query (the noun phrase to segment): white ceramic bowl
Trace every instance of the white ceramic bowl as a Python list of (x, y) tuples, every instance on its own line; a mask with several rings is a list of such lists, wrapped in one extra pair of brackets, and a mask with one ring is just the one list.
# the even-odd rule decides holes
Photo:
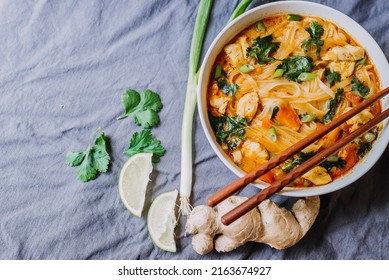
[[(207, 105), (207, 87), (215, 59), (225, 45), (244, 29), (254, 24), (261, 19), (274, 15), (281, 14), (293, 14), (317, 16), (332, 22), (342, 28), (364, 47), (378, 71), (382, 84), (382, 88), (389, 86), (389, 67), (387, 59), (378, 45), (365, 29), (352, 19), (346, 15), (330, 7), (315, 3), (302, 1), (283, 1), (262, 5), (247, 12), (239, 17), (229, 24), (220, 32), (211, 45), (206, 54), (199, 78), (198, 97), (198, 108), (201, 122), (207, 138), (213, 149), (224, 164), (239, 177), (245, 176), (245, 172), (238, 168), (228, 156), (223, 151), (217, 142), (213, 131), (209, 123)], [(302, 189), (298, 188), (285, 188), (280, 194), (287, 196), (299, 197), (319, 195), (329, 193), (340, 189), (351, 184), (365, 174), (377, 161), (385, 150), (389, 140), (389, 132), (387, 120), (384, 124), (384, 128), (380, 136), (376, 141), (371, 152), (350, 171), (344, 176), (327, 185)], [(389, 108), (389, 98), (387, 97), (381, 100), (384, 109)], [(268, 184), (253, 184), (260, 188), (264, 188)]]

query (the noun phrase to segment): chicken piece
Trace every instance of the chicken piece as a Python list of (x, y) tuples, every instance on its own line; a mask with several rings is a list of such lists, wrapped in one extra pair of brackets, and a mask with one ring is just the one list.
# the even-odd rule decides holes
[(237, 150), (236, 150), (231, 153), (231, 154), (233, 158), (233, 160), (236, 164), (240, 164), (242, 160), (242, 155), (241, 151)]
[[(357, 129), (362, 125), (374, 118), (374, 117), (368, 107), (367, 109), (365, 109), (361, 112), (350, 119), (346, 121), (346, 124), (351, 126), (350, 131), (351, 132), (355, 131)], [(347, 111), (352, 110), (349, 107), (348, 110), (344, 110)]]
[(224, 114), (225, 114), (228, 103), (230, 101), (230, 97), (225, 96), (213, 95), (210, 98), (210, 104), (212, 107), (217, 108), (219, 113)]
[(246, 36), (241, 36), (237, 41), (237, 43), (230, 44), (224, 47), (224, 50), (227, 56), (227, 59), (236, 67), (238, 67), (243, 64), (247, 63), (247, 59), (245, 55), (246, 50), (249, 45), (248, 45)]
[(346, 45), (342, 47), (336, 46), (329, 50), (322, 58), (324, 60), (331, 60), (335, 61), (339, 60), (350, 61), (355, 61), (363, 58), (365, 54), (363, 48), (356, 46), (348, 45)]
[(353, 74), (356, 62), (352, 61), (333, 61), (328, 64), (329, 69), (330, 67), (331, 72), (335, 72), (335, 71), (341, 74), (341, 80), (343, 80), (349, 77)]
[(237, 106), (237, 114), (242, 117), (246, 118), (250, 121), (252, 120), (257, 111), (259, 103), (259, 98), (257, 93), (253, 92), (246, 94), (242, 97), (239, 100)]
[(262, 147), (260, 143), (248, 140), (246, 140), (243, 144), (241, 149), (242, 153), (245, 157), (248, 157), (255, 160), (260, 158), (265, 160), (269, 159), (269, 155), (268, 151), (264, 148)]
[(332, 180), (331, 176), (327, 173), (326, 169), (320, 166), (317, 166), (315, 167), (303, 175), (302, 178), (303, 178), (311, 182), (316, 185), (323, 185), (328, 183), (332, 181)]

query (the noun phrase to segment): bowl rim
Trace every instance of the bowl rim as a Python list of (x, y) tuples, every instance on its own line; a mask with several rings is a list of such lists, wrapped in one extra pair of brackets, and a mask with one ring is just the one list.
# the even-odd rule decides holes
[[(198, 109), (201, 125), (208, 141), (214, 151), (218, 157), (230, 171), (239, 177), (243, 177), (246, 173), (242, 170), (228, 157), (217, 143), (212, 129), (209, 122), (207, 106), (207, 90), (212, 66), (216, 57), (220, 52), (224, 46), (243, 30), (256, 22), (260, 18), (273, 15), (295, 13), (303, 15), (307, 15), (316, 16), (332, 22), (343, 29), (365, 49), (376, 68), (381, 82), (381, 89), (389, 85), (389, 66), (388, 62), (380, 47), (373, 37), (358, 23), (347, 15), (335, 9), (325, 5), (312, 2), (300, 1), (279, 1), (258, 6), (246, 12), (228, 24), (220, 31), (211, 44), (206, 52), (200, 72), (198, 82), (197, 94)], [(388, 120), (385, 120), (380, 135), (375, 142), (371, 151), (350, 170), (343, 176), (328, 184), (321, 186), (305, 188), (285, 188), (278, 194), (291, 197), (297, 197), (321, 195), (333, 192), (343, 188), (360, 179), (363, 175), (369, 171), (383, 154), (389, 142), (389, 135)], [(263, 190), (268, 184), (255, 182), (251, 184)], [(387, 97), (382, 99), (382, 108), (389, 107), (389, 98)], [(284, 11), (276, 12), (267, 12), (273, 9), (275, 10), (279, 9)], [(368, 49), (361, 41), (368, 41)], [(310, 12), (299, 11), (303, 5), (305, 10)], [(323, 12), (328, 16), (318, 15)], [(217, 45), (221, 50), (215, 51)], [(262, 13), (262, 17), (254, 17)], [(353, 29), (352, 33), (349, 28)]]

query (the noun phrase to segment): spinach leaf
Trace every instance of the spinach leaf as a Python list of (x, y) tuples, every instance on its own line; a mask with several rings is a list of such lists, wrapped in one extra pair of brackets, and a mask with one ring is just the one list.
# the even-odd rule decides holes
[(360, 159), (364, 157), (367, 153), (368, 152), (371, 150), (372, 146), (372, 144), (368, 142), (363, 142), (360, 146), (357, 153), (358, 153), (358, 156)]
[(330, 85), (331, 86), (332, 86), (336, 83), (334, 82), (340, 82), (341, 78), (341, 75), (337, 72), (336, 71), (332, 72), (331, 73), (330, 69), (326, 68), (324, 73), (327, 81)]
[(355, 93), (363, 98), (369, 93), (370, 89), (366, 86), (359, 80), (355, 77), (357, 76), (353, 76), (352, 78), (351, 85), (351, 91)]
[(317, 23), (319, 22), (312, 22), (311, 25), (305, 30), (310, 34), (311, 38), (308, 40), (304, 40), (302, 47), (303, 47), (305, 54), (308, 50), (311, 51), (316, 48), (316, 54), (317, 58), (319, 58), (321, 49), (324, 44), (324, 40), (320, 40), (320, 39), (323, 34), (324, 30), (322, 26)]
[(258, 64), (265, 64), (276, 59), (273, 58), (268, 56), (272, 53), (276, 51), (279, 47), (280, 43), (278, 42), (273, 42), (273, 35), (269, 35), (262, 38), (258, 37), (257, 38), (253, 40), (253, 46), (248, 48), (247, 47), (246, 54), (247, 57), (251, 57), (256, 59)]
[(240, 142), (240, 141), (244, 139), (245, 129), (248, 123), (248, 120), (239, 116), (235, 118), (226, 116), (214, 116), (209, 112), (209, 118), (211, 126), (214, 131), (216, 135), (216, 139), (219, 144), (226, 144), (229, 150), (235, 150)]
[(299, 82), (298, 78), (301, 73), (305, 73), (310, 72), (313, 68), (312, 60), (310, 57), (304, 56), (293, 56), (291, 57), (283, 60), (283, 63), (278, 66), (277, 69), (283, 69), (284, 71), (283, 75), (287, 79), (291, 81)]
[(333, 118), (335, 114), (336, 109), (339, 104), (343, 99), (343, 95), (344, 89), (342, 88), (338, 88), (334, 98), (330, 100), (328, 104), (329, 110), (323, 118), (323, 121), (327, 123), (331, 121)]
[(238, 85), (236, 84), (228, 84), (226, 80), (227, 79), (219, 79), (218, 81), (217, 79), (217, 84), (220, 90), (222, 90), (224, 94), (234, 97), (238, 88)]

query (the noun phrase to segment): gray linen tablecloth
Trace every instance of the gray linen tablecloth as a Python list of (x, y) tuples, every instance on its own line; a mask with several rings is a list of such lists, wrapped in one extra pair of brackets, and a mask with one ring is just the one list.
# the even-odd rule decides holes
[[(180, 174), (180, 135), (187, 76), (188, 56), (198, 1), (169, 0), (125, 1), (37, 1), (1, 0), (0, 6), (0, 259), (389, 259), (389, 149), (365, 176), (347, 188), (321, 197), (322, 206), (315, 224), (303, 240), (290, 249), (278, 251), (264, 244), (247, 244), (230, 253), (222, 254), (214, 252), (205, 256), (196, 255), (191, 246), (191, 237), (185, 237), (183, 230), (185, 219), (181, 219), (177, 232), (178, 253), (167, 253), (155, 247), (148, 234), (145, 217), (136, 218), (127, 211), (120, 200), (117, 187), (118, 172), (127, 158), (123, 153), (132, 134), (140, 129), (131, 119), (115, 120), (122, 112), (121, 95), (129, 87), (140, 91), (149, 88), (159, 93), (164, 105), (160, 114), (161, 123), (152, 133), (161, 140), (168, 152), (155, 167), (146, 200), (145, 214), (153, 197), (167, 190), (178, 189)], [(207, 196), (236, 178), (219, 160), (207, 142), (196, 112), (194, 127), (194, 184), (192, 201), (194, 205), (204, 204)], [(87, 183), (82, 183), (75, 178), (75, 169), (64, 165), (67, 151), (86, 149), (88, 138), (100, 126), (110, 139), (110, 150), (113, 160), (108, 172)], [(388, 58), (389, 28), (389, 1), (341, 1), (317, 1), (340, 10), (361, 24), (377, 41)], [(225, 25), (238, 0), (215, 0), (204, 47), (208, 48), (217, 34)], [(248, 197), (257, 190), (250, 186), (242, 193)], [(260, 5), (269, 1), (254, 1), (249, 8)]]

